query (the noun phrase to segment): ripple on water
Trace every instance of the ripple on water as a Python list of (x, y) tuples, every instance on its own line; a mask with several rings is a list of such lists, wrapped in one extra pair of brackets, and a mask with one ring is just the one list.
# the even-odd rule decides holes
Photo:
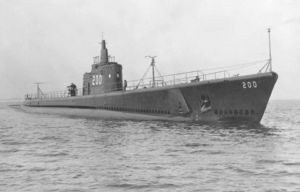
[(149, 191), (292, 191), (300, 191), (300, 156), (299, 145), (300, 141), (299, 116), (299, 102), (283, 101), (271, 101), (260, 125), (253, 124), (195, 123), (152, 121), (115, 120), (109, 119), (71, 117), (55, 115), (21, 113), (0, 105), (0, 191)]
[(68, 153), (62, 152), (59, 152), (55, 153), (37, 153), (33, 154), (36, 156), (45, 157), (55, 157), (64, 156), (68, 156)]

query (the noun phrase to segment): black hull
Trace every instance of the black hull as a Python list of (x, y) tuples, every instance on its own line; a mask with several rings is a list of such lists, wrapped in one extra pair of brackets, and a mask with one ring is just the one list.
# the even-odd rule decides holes
[(260, 122), (262, 118), (278, 76), (275, 72), (259, 74), (216, 80), (196, 82), (144, 89), (139, 89), (128, 91), (119, 91), (94, 95), (46, 99), (26, 100), (21, 108), (27, 112), (60, 114), (86, 116), (93, 117), (151, 120), (159, 119), (163, 120), (186, 121), (211, 122), (217, 121), (226, 122)]

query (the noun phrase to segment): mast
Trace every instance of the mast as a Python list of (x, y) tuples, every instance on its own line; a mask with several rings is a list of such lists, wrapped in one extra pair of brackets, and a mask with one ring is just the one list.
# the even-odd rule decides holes
[(269, 60), (270, 68), (270, 72), (272, 72), (272, 63), (271, 50), (271, 46), (270, 33), (270, 28), (268, 28), (269, 40)]
[(100, 55), (100, 59), (99, 63), (104, 64), (104, 63), (108, 63), (109, 62), (108, 51), (106, 47), (106, 43), (104, 39), (103, 38), (103, 31), (102, 34), (102, 40), (101, 44), (100, 42), (98, 43), (102, 45), (101, 48)]
[(40, 98), (39, 95), (40, 91), (39, 86), (39, 84), (44, 84), (40, 82), (38, 82), (33, 84), (37, 84), (37, 97)]
[(103, 63), (101, 64), (106, 63), (108, 62), (108, 51), (106, 47), (106, 43), (105, 40), (102, 40), (101, 45), (102, 43), (102, 48), (100, 54), (100, 63)]
[(152, 56), (145, 56), (151, 58), (152, 60), (151, 64), (152, 68), (152, 79), (153, 83), (152, 87), (155, 87), (155, 74), (154, 70), (155, 64), (155, 60), (154, 60), (156, 56), (150, 57)]

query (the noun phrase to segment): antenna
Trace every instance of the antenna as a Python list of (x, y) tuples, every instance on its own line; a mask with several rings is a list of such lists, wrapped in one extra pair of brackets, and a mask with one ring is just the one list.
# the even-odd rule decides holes
[(164, 79), (163, 78), (160, 74), (158, 70), (155, 65), (155, 60), (156, 56), (145, 56), (146, 59), (148, 57), (152, 59), (151, 65), (150, 65), (145, 73), (142, 78), (142, 80), (141, 78), (137, 86), (136, 87), (137, 90), (141, 82), (143, 82), (144, 77), (146, 76), (150, 68), (152, 67), (152, 77), (153, 75), (152, 80), (153, 82), (152, 87), (155, 87), (155, 75), (154, 73), (155, 69), (156, 69), (160, 77), (160, 78)]
[(37, 96), (39, 99), (39, 95), (40, 89), (39, 88), (39, 84), (44, 84), (40, 82), (36, 82), (36, 83), (33, 84), (37, 84)]
[(148, 57), (152, 59), (151, 65), (152, 67), (152, 73), (153, 79), (152, 77), (153, 81), (153, 86), (151, 87), (155, 87), (155, 77), (154, 70), (155, 64), (155, 60), (154, 60), (156, 56), (144, 56), (147, 58)]
[(272, 63), (271, 50), (271, 45), (270, 32), (270, 28), (268, 28), (269, 40), (269, 60), (270, 68), (270, 72), (272, 72)]

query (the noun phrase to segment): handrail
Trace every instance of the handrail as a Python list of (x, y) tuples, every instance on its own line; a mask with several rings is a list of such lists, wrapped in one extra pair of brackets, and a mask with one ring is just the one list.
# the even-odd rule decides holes
[[(164, 86), (170, 86), (178, 84), (184, 84), (217, 79), (221, 79), (230, 78), (230, 74), (227, 70), (214, 72), (206, 74), (199, 70), (195, 71), (174, 74), (168, 75), (155, 77), (155, 82), (153, 82), (152, 78), (146, 78), (144, 79), (127, 81), (127, 88), (122, 87), (122, 83), (107, 84), (103, 86), (97, 90), (92, 91), (89, 93), (85, 93), (82, 87), (77, 89), (76, 90), (75, 96), (79, 97), (87, 95), (97, 95), (103, 93), (118, 91), (129, 91), (137, 89), (141, 89), (148, 88)], [(38, 99), (57, 98), (70, 97), (71, 95), (69, 90), (50, 92), (44, 93), (43, 97), (38, 98), (37, 94), (28, 94), (24, 96), (26, 100)], [(149, 83), (145, 83), (146, 80)], [(155, 86), (152, 85), (155, 83)], [(139, 84), (137, 83), (142, 82)]]

